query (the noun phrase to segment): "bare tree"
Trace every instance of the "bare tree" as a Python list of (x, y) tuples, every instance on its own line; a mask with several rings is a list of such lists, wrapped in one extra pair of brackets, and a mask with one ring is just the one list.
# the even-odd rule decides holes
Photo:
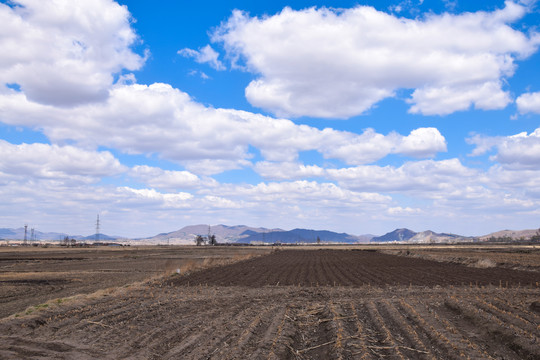
[(205, 239), (200, 235), (197, 235), (195, 239), (195, 242), (197, 246), (200, 246), (204, 244), (205, 243)]
[(532, 242), (540, 242), (540, 229), (538, 229), (535, 235), (532, 236), (531, 239)]

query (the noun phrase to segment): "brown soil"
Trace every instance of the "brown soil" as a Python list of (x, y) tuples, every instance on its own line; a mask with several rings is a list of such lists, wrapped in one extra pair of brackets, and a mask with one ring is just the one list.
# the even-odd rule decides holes
[(540, 274), (536, 273), (499, 268), (471, 268), (456, 264), (431, 261), (417, 258), (399, 257), (372, 251), (310, 250), (283, 250), (259, 259), (254, 259), (221, 267), (179, 278), (174, 283), (178, 285), (196, 284), (226, 286), (247, 286), (251, 287), (287, 285), (308, 286), (376, 286), (399, 285), (438, 286), (459, 285), (476, 286), (491, 285), (508, 287), (527, 286), (535, 286), (540, 280)]
[(269, 253), (270, 249), (258, 249), (250, 248), (238, 249), (226, 248), (170, 247), (102, 248), (0, 248), (0, 318), (22, 311), (30, 306), (40, 304), (52, 299), (68, 297), (79, 294), (87, 294), (103, 289), (121, 286), (171, 273), (178, 269), (184, 269), (200, 265), (206, 262), (220, 262), (252, 255)]
[[(51, 302), (33, 308), (31, 314), (21, 314), (0, 320), (0, 358), (5, 359), (279, 359), (374, 359), (389, 358), (412, 359), (540, 359), (540, 314), (536, 310), (540, 290), (529, 282), (538, 279), (537, 274), (503, 269), (473, 269), (462, 266), (360, 251), (299, 251), (284, 251), (234, 264), (194, 272), (188, 275), (168, 275), (152, 281)], [(509, 280), (509, 286), (485, 285), (499, 278)], [(372, 279), (357, 284), (355, 278)], [(461, 278), (468, 285), (460, 286)], [(215, 285), (207, 279), (215, 279)]]
[(378, 359), (387, 357), (406, 359), (451, 359), (465, 357), (484, 359), (538, 359), (540, 355), (538, 344), (540, 315), (529, 310), (529, 304), (539, 297), (538, 291), (529, 289), (482, 289), (472, 288), (434, 289), (414, 287), (381, 288), (313, 287), (183, 287), (155, 284), (150, 286), (129, 288), (96, 298), (76, 299), (19, 318), (13, 317), (0, 321), (0, 358), (115, 359), (354, 359)]
[(499, 246), (483, 247), (463, 246), (457, 247), (449, 246), (431, 247), (402, 246), (397, 249), (386, 250), (385, 252), (389, 254), (412, 257), (423, 258), (423, 259), (462, 264), (472, 267), (497, 267), (540, 272), (540, 246), (525, 246), (519, 247), (513, 246), (497, 245)]

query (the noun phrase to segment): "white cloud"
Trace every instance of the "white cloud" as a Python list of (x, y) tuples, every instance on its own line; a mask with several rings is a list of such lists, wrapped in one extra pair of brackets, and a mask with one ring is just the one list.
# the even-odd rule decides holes
[(524, 194), (526, 198), (530, 199), (531, 198), (540, 199), (540, 169), (514, 169), (505, 167), (497, 164), (491, 167), (485, 176), (490, 180), (492, 188), (508, 192), (520, 192)]
[(262, 161), (264, 162), (259, 162), (254, 165), (254, 170), (265, 179), (282, 180), (299, 179), (303, 179), (315, 177), (323, 177), (326, 173), (325, 169), (315, 165), (306, 165), (294, 162), (287, 162), (283, 163)]
[(463, 166), (457, 158), (439, 161), (429, 160), (407, 162), (401, 167), (369, 165), (338, 169), (327, 169), (328, 178), (337, 181), (342, 187), (357, 191), (367, 191), (398, 192), (402, 193), (411, 192), (420, 193), (427, 198), (443, 194), (451, 189), (459, 188), (464, 183), (468, 183), (472, 178), (477, 182), (480, 172)]
[(481, 155), (495, 147), (498, 152), (489, 159), (501, 163), (505, 168), (522, 169), (527, 169), (540, 170), (540, 127), (529, 134), (523, 132), (515, 135), (504, 137), (490, 137), (477, 135), (466, 140), (471, 144), (476, 145), (476, 148), (473, 150), (472, 155)]
[(167, 209), (170, 208), (189, 208), (191, 204), (190, 200), (193, 200), (193, 194), (183, 192), (173, 193), (162, 193), (152, 189), (136, 189), (128, 187), (119, 187), (118, 192), (131, 195), (127, 201), (132, 204), (135, 203), (140, 203), (140, 205), (151, 205), (153, 204), (159, 208)]
[(219, 55), (210, 45), (206, 45), (206, 46), (198, 50), (199, 51), (187, 48), (182, 49), (177, 52), (180, 55), (185, 57), (192, 58), (198, 63), (207, 63), (213, 68), (218, 71), (226, 69), (222, 62), (218, 59)]
[[(374, 162), (390, 154), (400, 154), (422, 158), (435, 156), (436, 153), (446, 151), (446, 140), (436, 128), (421, 128), (413, 130), (407, 137), (393, 133), (386, 136), (377, 133), (372, 129), (368, 129), (361, 135), (327, 129), (322, 131), (318, 150), (328, 159), (338, 159), (348, 164), (359, 165)], [(313, 177), (324, 177), (328, 174), (325, 169), (317, 165), (305, 165), (290, 160), (296, 156), (284, 157), (284, 162), (276, 162), (262, 161), (255, 164), (254, 170), (266, 179), (284, 180), (289, 179), (301, 179)], [(285, 150), (292, 150), (284, 145)], [(333, 172), (340, 172), (334, 168)], [(279, 155), (273, 157), (279, 159)]]
[(31, 181), (35, 179), (47, 179), (65, 183), (72, 183), (76, 182), (89, 183), (98, 182), (102, 177), (119, 175), (127, 169), (110, 153), (105, 151), (97, 152), (84, 150), (71, 146), (62, 146), (36, 143), (15, 145), (0, 139), (0, 177), (20, 181), (24, 179)]
[(537, 129), (529, 135), (525, 132), (505, 138), (497, 145), (498, 152), (495, 158), (495, 160), (510, 167), (536, 169), (540, 169), (540, 128)]
[(147, 166), (148, 165), (139, 165), (132, 168), (130, 172), (130, 175), (142, 181), (146, 184), (153, 188), (166, 189), (166, 190), (188, 188), (186, 189), (191, 189), (203, 186), (211, 186), (216, 184), (215, 180), (211, 179), (201, 179), (196, 175), (187, 171), (178, 171), (164, 170), (160, 168)]
[(432, 15), (416, 19), (399, 18), (364, 5), (349, 9), (310, 8), (298, 11), (286, 8), (279, 14), (257, 18), (237, 10), (213, 35), (212, 41), (222, 43), (233, 66), (242, 66), (259, 76), (246, 87), (246, 98), (255, 106), (269, 110), (281, 116), (305, 116), (346, 118), (365, 112), (382, 99), (394, 96), (396, 90), (403, 88), (415, 90), (409, 100), (412, 113), (433, 114), (446, 114), (474, 107), (481, 109), (502, 109), (511, 101), (509, 93), (503, 89), (503, 80), (513, 75), (515, 68), (514, 59), (524, 58), (535, 52), (540, 41), (539, 34), (533, 31), (526, 35), (508, 25), (523, 17), (528, 8), (508, 0), (503, 9), (490, 12)]
[[(76, 175), (65, 166), (43, 165), (44, 168), (54, 168), (55, 176), (39, 176), (39, 167), (30, 167), (26, 170), (12, 169), (10, 177), (1, 168), (0, 183), (0, 212), (4, 223), (27, 222), (41, 230), (54, 224), (54, 229), (87, 235), (94, 232), (95, 213), (102, 213), (104, 232), (133, 237), (150, 236), (168, 230), (173, 231), (187, 224), (200, 223), (217, 223), (238, 224), (248, 222), (258, 226), (301, 227), (314, 227), (314, 218), (323, 228), (356, 233), (389, 231), (388, 223), (404, 217), (424, 230), (440, 223), (441, 216), (445, 219), (460, 219), (451, 231), (469, 234), (472, 228), (482, 232), (470, 220), (478, 221), (479, 210), (483, 221), (489, 221), (508, 212), (518, 213), (522, 222), (537, 218), (537, 209), (540, 204), (540, 191), (532, 195), (530, 190), (540, 187), (538, 171), (522, 170), (493, 169), (488, 173), (466, 168), (456, 159), (438, 162), (428, 160), (408, 163), (399, 168), (368, 166), (345, 169), (325, 169), (329, 177), (334, 177), (339, 183), (308, 181), (263, 182), (255, 185), (243, 184), (220, 184), (214, 181), (212, 186), (195, 187), (190, 192), (163, 188), (194, 179), (189, 173), (137, 166), (126, 174), (132, 175), (136, 172), (149, 181), (153, 173), (157, 176), (156, 183), (164, 186), (158, 190), (150, 184), (143, 188), (106, 186), (94, 181), (65, 181), (63, 177)], [(112, 175), (116, 161), (87, 160), (85, 150), (60, 148), (59, 152), (82, 152), (77, 156), (71, 155), (73, 162), (79, 161), (90, 168), (79, 172), (91, 179)], [(50, 163), (48, 150), (38, 149), (45, 154), (43, 163)], [(9, 157), (6, 164), (25, 157)], [(110, 158), (106, 153), (97, 153), (105, 159)], [(127, 170), (121, 167), (114, 170), (119, 173)], [(35, 147), (27, 152), (34, 154)], [(505, 220), (513, 221), (508, 215)], [(384, 193), (399, 194), (390, 196)]]
[(296, 162), (299, 151), (317, 150), (326, 158), (338, 159), (354, 165), (376, 161), (390, 154), (399, 154), (423, 157), (429, 157), (446, 150), (445, 138), (435, 128), (419, 128), (404, 136), (394, 133), (382, 135), (369, 128), (360, 134), (327, 128), (322, 130), (305, 125), (298, 125), (288, 119), (277, 119), (243, 111), (206, 107), (194, 101), (186, 94), (166, 84), (140, 85), (128, 85), (118, 84), (111, 89), (107, 103), (85, 105), (69, 108), (60, 108), (37, 104), (30, 101), (23, 94), (12, 90), (0, 97), (0, 115), (4, 123), (19, 126), (38, 127), (55, 143), (74, 141), (80, 146), (92, 148), (102, 145), (128, 153), (144, 154), (153, 153), (183, 165), (190, 171), (200, 174), (210, 175), (233, 169), (250, 166), (253, 155), (248, 151), (250, 145), (258, 149), (266, 161)]
[(529, 113), (533, 113), (540, 114), (540, 92), (535, 92), (533, 93), (526, 93), (521, 95), (516, 99), (516, 103), (519, 111), (522, 114)]
[(109, 0), (81, 1), (59, 0), (14, 0), (11, 7), (0, 2), (0, 35), (0, 46), (2, 53), (0, 60), (0, 84), (18, 84), (28, 98), (39, 103), (69, 106), (76, 104), (105, 100), (113, 80), (113, 74), (119, 73), (122, 69), (135, 70), (142, 66), (145, 60), (130, 49), (137, 39), (136, 35), (130, 26), (130, 15), (126, 7)]
[(421, 128), (413, 130), (408, 136), (402, 138), (394, 153), (398, 153), (415, 157), (434, 157), (437, 152), (445, 152), (447, 149), (445, 139), (436, 128)]
[(217, 189), (224, 196), (239, 196), (255, 201), (260, 204), (270, 202), (276, 204), (280, 203), (313, 204), (320, 204), (317, 206), (330, 207), (349, 207), (364, 203), (368, 204), (371, 203), (376, 204), (389, 203), (390, 197), (370, 192), (358, 192), (345, 189), (338, 186), (332, 183), (320, 183), (315, 181), (299, 180), (290, 182), (278, 182), (260, 183), (256, 185), (223, 185)]
[(400, 207), (391, 207), (387, 209), (387, 213), (390, 215), (395, 216), (400, 216), (417, 215), (422, 213), (422, 210), (417, 208), (405, 207), (406, 208)]

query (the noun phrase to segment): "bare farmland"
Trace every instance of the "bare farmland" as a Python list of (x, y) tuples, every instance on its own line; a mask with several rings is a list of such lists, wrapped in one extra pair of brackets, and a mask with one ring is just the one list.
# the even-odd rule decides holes
[(425, 359), (477, 358), (482, 359), (538, 359), (540, 355), (538, 342), (540, 335), (539, 273), (499, 268), (477, 269), (464, 266), (362, 251), (338, 250), (278, 251), (261, 257), (181, 275), (166, 275), (147, 282), (118, 287), (34, 306), (31, 314), (21, 313), (0, 320), (0, 358), (20, 358), (199, 359), (203, 358), (220, 359), (378, 359), (382, 358)]

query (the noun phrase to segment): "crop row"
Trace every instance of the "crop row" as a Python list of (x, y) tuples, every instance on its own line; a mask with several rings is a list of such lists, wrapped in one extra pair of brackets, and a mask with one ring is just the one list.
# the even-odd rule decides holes
[(530, 307), (540, 294), (535, 289), (424, 289), (407, 287), (381, 290), (327, 288), (323, 289), (286, 287), (246, 289), (230, 287), (183, 287), (157, 285), (126, 289), (82, 302), (68, 301), (57, 307), (52, 306), (29, 316), (5, 319), (0, 322), (0, 358), (25, 357), (29, 350), (42, 357), (95, 357), (169, 359), (177, 358), (196, 359), (200, 358), (313, 359), (319, 358), (346, 359), (378, 359), (387, 357), (405, 359), (473, 358), (492, 359), (522, 359), (539, 357), (540, 315)]

